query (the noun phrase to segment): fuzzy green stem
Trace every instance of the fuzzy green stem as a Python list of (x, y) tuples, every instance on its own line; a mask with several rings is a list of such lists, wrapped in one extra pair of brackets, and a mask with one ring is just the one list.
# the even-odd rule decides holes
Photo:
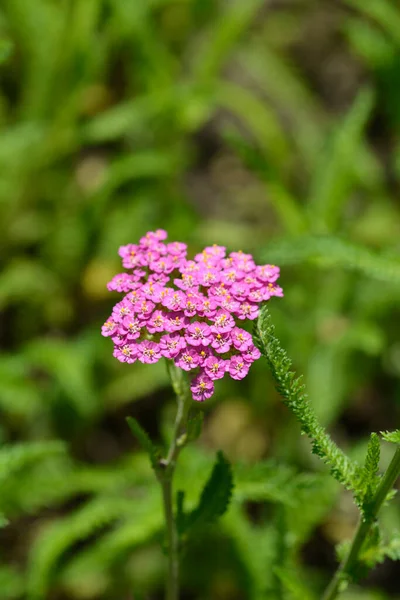
[(173, 504), (173, 479), (177, 460), (180, 452), (186, 443), (185, 428), (191, 403), (191, 399), (188, 388), (184, 386), (183, 382), (178, 388), (176, 384), (176, 373), (173, 382), (173, 387), (177, 394), (177, 399), (178, 407), (173, 434), (169, 449), (166, 458), (160, 461), (160, 470), (158, 476), (162, 489), (162, 495), (166, 527), (168, 562), (168, 567), (166, 583), (166, 600), (178, 600), (179, 596), (179, 538), (176, 526)]
[(161, 482), (162, 488), (164, 511), (165, 519), (166, 523), (168, 552), (168, 569), (166, 583), (166, 600), (178, 600), (179, 596), (179, 541), (175, 521), (173, 506), (173, 502), (172, 479), (168, 478)]
[(377, 517), (378, 513), (384, 502), (388, 494), (391, 490), (400, 474), (400, 447), (399, 445), (379, 485), (370, 505), (368, 520), (361, 518), (352, 543), (348, 554), (338, 568), (335, 574), (323, 595), (322, 600), (334, 600), (340, 591), (341, 584), (347, 580), (351, 574), (353, 568), (359, 560), (359, 554), (373, 524)]

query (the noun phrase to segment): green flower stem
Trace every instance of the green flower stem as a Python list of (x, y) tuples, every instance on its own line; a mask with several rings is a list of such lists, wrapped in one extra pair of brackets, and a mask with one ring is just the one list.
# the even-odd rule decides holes
[(161, 480), (163, 498), (164, 512), (166, 524), (167, 535), (168, 569), (166, 583), (166, 600), (178, 600), (179, 596), (179, 541), (175, 521), (173, 506), (173, 499), (172, 478)]
[(173, 503), (173, 479), (177, 460), (180, 452), (187, 441), (186, 437), (185, 428), (191, 403), (191, 398), (189, 389), (185, 386), (183, 380), (178, 387), (175, 374), (171, 377), (177, 396), (178, 407), (172, 439), (166, 458), (160, 461), (160, 469), (158, 473), (158, 478), (161, 485), (167, 537), (168, 568), (166, 584), (166, 600), (178, 600), (179, 596), (179, 538), (176, 526)]
[(348, 554), (340, 565), (322, 597), (322, 600), (334, 600), (341, 590), (341, 586), (350, 576), (353, 568), (359, 560), (359, 554), (373, 524), (388, 494), (391, 490), (400, 474), (400, 446), (398, 446), (394, 455), (383, 477), (370, 505), (369, 512), (370, 516), (368, 520), (361, 518)]

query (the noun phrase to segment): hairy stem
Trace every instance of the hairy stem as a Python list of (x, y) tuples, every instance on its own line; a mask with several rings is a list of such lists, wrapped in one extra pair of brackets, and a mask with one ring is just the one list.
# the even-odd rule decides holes
[(161, 483), (162, 487), (163, 501), (167, 533), (168, 555), (168, 569), (166, 583), (166, 600), (178, 600), (179, 596), (179, 541), (175, 522), (173, 504), (172, 479), (164, 479)]
[(400, 447), (399, 445), (379, 485), (370, 505), (368, 520), (361, 518), (356, 532), (348, 554), (338, 568), (335, 574), (323, 595), (322, 600), (334, 600), (340, 591), (342, 583), (349, 579), (353, 568), (359, 560), (359, 555), (363, 545), (378, 514), (388, 494), (391, 490), (400, 474)]
[(158, 476), (162, 489), (162, 493), (164, 512), (166, 524), (167, 547), (168, 559), (168, 567), (166, 583), (166, 600), (178, 600), (179, 596), (179, 538), (176, 526), (173, 503), (173, 479), (177, 460), (180, 452), (186, 442), (185, 430), (191, 401), (189, 391), (182, 383), (177, 390), (176, 381), (173, 386), (177, 394), (178, 407), (173, 434), (169, 449), (166, 458), (160, 461), (160, 470)]

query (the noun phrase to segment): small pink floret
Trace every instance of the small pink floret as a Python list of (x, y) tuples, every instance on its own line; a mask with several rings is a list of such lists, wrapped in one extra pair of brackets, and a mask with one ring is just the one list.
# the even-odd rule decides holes
[(213, 395), (214, 389), (214, 385), (212, 380), (205, 374), (201, 374), (193, 379), (191, 386), (192, 395), (194, 400), (201, 402), (209, 398)]
[(204, 369), (206, 373), (210, 378), (212, 380), (220, 379), (225, 375), (228, 365), (228, 361), (223, 360), (218, 357), (211, 356), (205, 360), (204, 365)]
[(234, 356), (230, 359), (230, 363), (228, 369), (231, 377), (238, 380), (243, 379), (247, 374), (249, 370), (249, 364), (240, 356)]
[(187, 343), (193, 346), (208, 346), (211, 342), (211, 329), (206, 323), (202, 322), (192, 322), (188, 327), (185, 336)]
[(160, 350), (162, 355), (166, 358), (172, 359), (176, 357), (186, 346), (186, 342), (185, 338), (178, 333), (173, 333), (162, 336), (160, 340)]
[(126, 362), (130, 364), (134, 363), (137, 359), (137, 347), (133, 344), (127, 344), (115, 347), (114, 353), (114, 357), (115, 357), (121, 362)]
[(138, 345), (137, 350), (137, 357), (140, 362), (150, 364), (156, 363), (161, 358), (161, 354), (160, 350), (159, 345), (154, 342), (148, 340), (144, 340)]
[(186, 371), (189, 371), (195, 368), (199, 365), (199, 358), (198, 354), (195, 350), (187, 348), (181, 351), (175, 360), (175, 364), (179, 367)]
[(107, 337), (115, 334), (117, 330), (117, 325), (110, 317), (103, 325), (101, 331), (103, 336)]

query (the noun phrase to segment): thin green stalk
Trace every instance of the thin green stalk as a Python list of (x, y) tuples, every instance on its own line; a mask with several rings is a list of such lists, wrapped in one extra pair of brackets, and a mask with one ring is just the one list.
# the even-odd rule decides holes
[(175, 521), (173, 506), (172, 478), (167, 478), (161, 481), (163, 498), (164, 511), (167, 533), (168, 570), (166, 584), (166, 600), (178, 600), (179, 596), (179, 541)]
[(323, 595), (322, 600), (334, 600), (341, 590), (341, 584), (348, 579), (351, 574), (352, 570), (359, 560), (359, 554), (373, 524), (377, 517), (378, 513), (384, 502), (388, 494), (391, 490), (400, 474), (400, 446), (398, 446), (390, 464), (382, 479), (369, 508), (369, 518), (365, 519), (361, 518), (348, 554), (338, 568), (335, 574)]
[(164, 512), (166, 524), (168, 563), (167, 579), (166, 582), (166, 600), (178, 600), (179, 596), (179, 538), (176, 526), (173, 504), (173, 479), (177, 461), (179, 454), (186, 442), (185, 428), (187, 421), (191, 400), (188, 388), (181, 384), (177, 390), (176, 380), (173, 386), (177, 394), (178, 407), (173, 434), (169, 449), (166, 458), (160, 461), (160, 465), (161, 469), (158, 474), (158, 478), (162, 488), (162, 493)]
[(184, 428), (187, 421), (187, 418), (190, 406), (190, 398), (188, 398), (182, 393), (178, 398), (178, 408), (175, 423), (173, 435), (167, 457), (163, 463), (165, 467), (173, 470), (180, 451), (183, 447), (185, 442), (184, 433)]

